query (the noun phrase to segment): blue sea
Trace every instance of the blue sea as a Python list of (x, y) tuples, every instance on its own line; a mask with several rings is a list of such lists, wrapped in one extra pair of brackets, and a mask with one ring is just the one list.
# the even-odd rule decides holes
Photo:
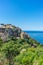
[(43, 44), (43, 31), (25, 31), (29, 36), (30, 34), (30, 37), (34, 39), (42, 44)]

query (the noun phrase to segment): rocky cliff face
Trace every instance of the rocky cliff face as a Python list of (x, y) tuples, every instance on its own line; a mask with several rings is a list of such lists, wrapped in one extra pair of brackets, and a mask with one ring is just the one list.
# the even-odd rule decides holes
[(1, 24), (0, 29), (0, 36), (4, 42), (5, 41), (9, 39), (8, 38), (12, 36), (17, 38), (18, 40), (19, 38), (24, 39), (28, 38), (30, 37), (26, 34), (28, 33), (23, 32), (19, 27), (16, 27), (10, 24), (5, 24), (7, 25)]
[[(28, 36), (28, 34), (24, 32), (21, 29), (12, 25), (11, 24), (9, 25), (9, 24), (6, 24), (6, 25), (1, 25), (1, 27), (0, 27), (0, 36), (1, 38), (0, 38), (0, 65), (43, 65), (42, 63), (43, 62), (42, 60), (43, 60), (43, 46), (41, 46), (37, 41), (34, 40), (32, 38)], [(2, 41), (2, 40), (4, 40)], [(17, 38), (17, 39), (16, 38)], [(38, 62), (37, 62), (38, 61)], [(38, 63), (38, 64), (37, 64)]]

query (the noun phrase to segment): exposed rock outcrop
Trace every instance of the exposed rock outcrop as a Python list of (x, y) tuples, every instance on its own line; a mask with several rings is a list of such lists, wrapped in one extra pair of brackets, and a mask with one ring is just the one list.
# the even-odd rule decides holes
[(21, 38), (22, 39), (26, 39), (30, 37), (26, 34), (28, 33), (23, 32), (19, 27), (16, 27), (10, 24), (6, 24), (5, 26), (5, 24), (1, 24), (0, 27), (0, 36), (4, 42), (5, 41), (9, 38), (8, 37), (12, 36), (17, 38), (17, 39)]
[(20, 35), (21, 39), (25, 39), (29, 38), (28, 34), (24, 32), (20, 32), (22, 33)]

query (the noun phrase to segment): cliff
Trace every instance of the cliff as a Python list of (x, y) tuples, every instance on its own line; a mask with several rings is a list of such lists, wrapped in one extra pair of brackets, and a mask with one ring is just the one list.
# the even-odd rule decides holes
[(43, 65), (43, 46), (39, 43), (33, 39), (26, 33), (22, 31), (19, 27), (14, 26), (10, 24), (5, 24), (7, 25), (1, 24), (0, 27), (0, 65)]
[(8, 39), (8, 37), (16, 37), (18, 40), (19, 38), (24, 39), (28, 38), (30, 37), (26, 34), (28, 33), (23, 32), (20, 28), (10, 24), (6, 24), (5, 26), (5, 24), (1, 24), (0, 27), (0, 37), (1, 37), (3, 41), (7, 41)]

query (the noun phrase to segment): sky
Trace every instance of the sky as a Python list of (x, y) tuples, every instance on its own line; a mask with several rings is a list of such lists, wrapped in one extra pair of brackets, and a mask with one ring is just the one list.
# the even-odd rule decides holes
[(0, 25), (2, 23), (7, 24), (11, 24), (21, 28), (23, 30), (34, 30), (35, 32), (35, 30), (39, 31), (43, 31), (43, 0), (0, 0)]

